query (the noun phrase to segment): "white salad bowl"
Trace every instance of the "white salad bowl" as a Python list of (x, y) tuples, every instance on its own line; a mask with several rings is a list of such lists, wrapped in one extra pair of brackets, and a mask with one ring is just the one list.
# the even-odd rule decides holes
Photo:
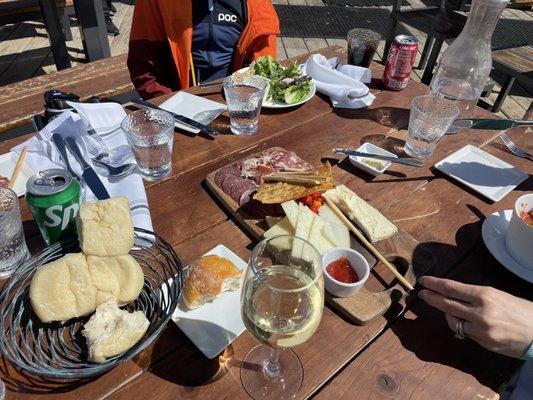
[[(358, 252), (352, 249), (339, 247), (331, 250), (324, 254), (323, 259), (324, 282), (326, 290), (335, 297), (351, 297), (363, 287), (369, 276), (370, 270), (369, 264), (363, 256)], [(332, 262), (343, 257), (347, 258), (351, 266), (357, 274), (359, 281), (354, 283), (343, 283), (333, 278), (326, 270), (327, 266)]]

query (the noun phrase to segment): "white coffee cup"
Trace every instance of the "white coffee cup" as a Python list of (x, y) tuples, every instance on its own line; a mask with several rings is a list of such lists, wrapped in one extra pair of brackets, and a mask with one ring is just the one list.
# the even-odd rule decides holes
[(515, 204), (506, 237), (506, 246), (508, 251), (513, 258), (522, 265), (527, 268), (533, 270), (533, 226), (527, 224), (519, 215), (520, 212), (530, 212), (533, 208), (533, 192), (522, 196), (518, 198)]

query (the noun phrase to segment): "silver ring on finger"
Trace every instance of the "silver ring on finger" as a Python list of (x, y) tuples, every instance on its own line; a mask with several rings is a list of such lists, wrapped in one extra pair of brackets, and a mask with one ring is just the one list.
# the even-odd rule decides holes
[(456, 338), (461, 340), (465, 338), (464, 325), (466, 321), (463, 319), (458, 319), (456, 326), (456, 331), (455, 338)]

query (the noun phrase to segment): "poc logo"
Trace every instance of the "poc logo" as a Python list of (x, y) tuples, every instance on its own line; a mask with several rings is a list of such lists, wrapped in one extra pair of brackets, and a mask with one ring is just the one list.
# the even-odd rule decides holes
[(224, 21), (227, 22), (237, 22), (237, 16), (235, 15), (219, 13), (218, 16), (218, 22)]

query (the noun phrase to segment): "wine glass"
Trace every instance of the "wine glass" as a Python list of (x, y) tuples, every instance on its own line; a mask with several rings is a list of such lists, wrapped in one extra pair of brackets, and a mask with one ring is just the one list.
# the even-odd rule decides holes
[(297, 354), (289, 348), (307, 341), (314, 333), (321, 319), (324, 303), (324, 286), (322, 268), (322, 259), (316, 248), (307, 241), (297, 237), (283, 235), (263, 240), (253, 249), (245, 276), (241, 299), (241, 311), (244, 324), (251, 335), (261, 343), (246, 354), (241, 369), (241, 381), (248, 394), (255, 399), (292, 399), (303, 383), (303, 368)]

